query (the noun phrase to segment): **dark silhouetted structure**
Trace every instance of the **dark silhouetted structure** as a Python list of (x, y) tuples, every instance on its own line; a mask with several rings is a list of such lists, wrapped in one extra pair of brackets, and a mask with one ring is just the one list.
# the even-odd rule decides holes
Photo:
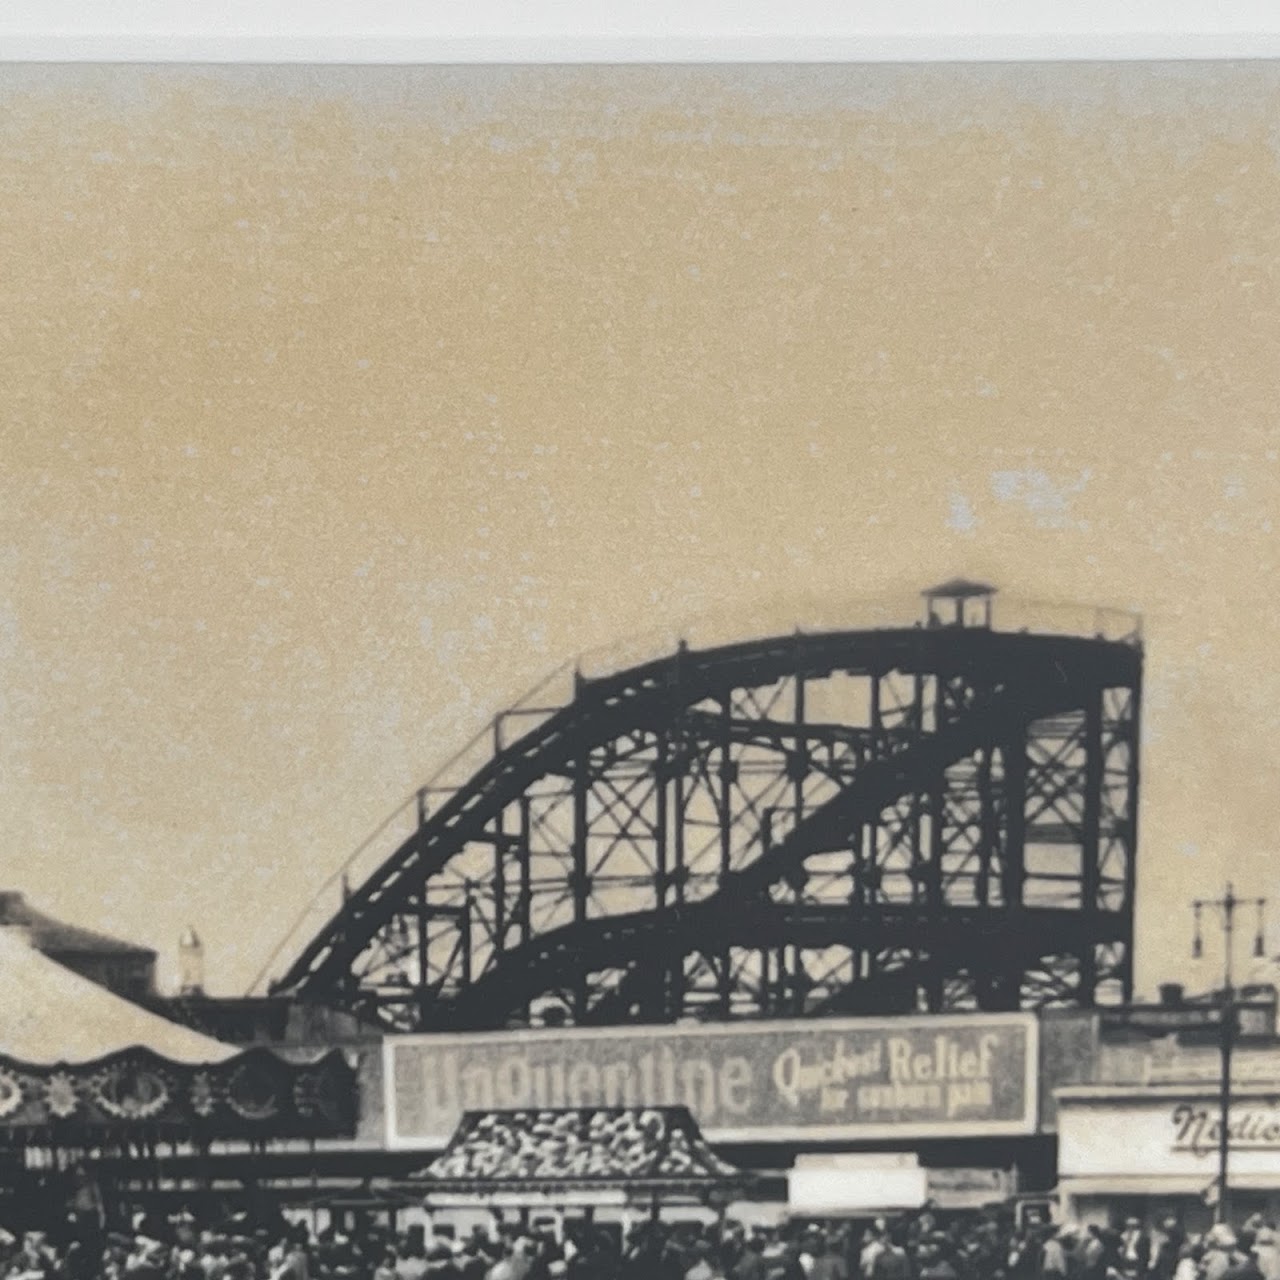
[(805, 1015), (1090, 1006), (1131, 1000), (1142, 649), (1136, 629), (1112, 639), (1090, 625), (1071, 631), (993, 626), (993, 588), (960, 580), (926, 592), (925, 618), (907, 625), (783, 636), (702, 650), (681, 647), (663, 659), (577, 684), (575, 696), (507, 744), (496, 721), (494, 755), (465, 785), (440, 797), (421, 794), (415, 829), (378, 871), (352, 891), (274, 989), (345, 1008), (393, 1029), (482, 1029), (554, 1020), (584, 1024)]

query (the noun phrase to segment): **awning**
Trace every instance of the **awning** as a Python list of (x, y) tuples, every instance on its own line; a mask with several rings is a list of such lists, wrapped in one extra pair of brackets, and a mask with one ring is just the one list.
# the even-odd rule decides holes
[[(1116, 1175), (1060, 1178), (1059, 1190), (1062, 1194), (1074, 1196), (1188, 1196), (1201, 1198), (1214, 1183), (1213, 1174), (1177, 1175), (1164, 1175), (1154, 1173), (1141, 1175)], [(1231, 1173), (1230, 1189), (1245, 1191), (1280, 1191), (1280, 1169), (1273, 1173)]]
[(443, 1154), (427, 1168), (397, 1186), (416, 1188), (434, 1204), (441, 1196), (486, 1197), (491, 1202), (515, 1203), (525, 1197), (571, 1197), (578, 1202), (621, 1203), (628, 1198), (689, 1195), (697, 1198), (747, 1183), (751, 1177), (719, 1158), (707, 1144), (687, 1108), (594, 1108), (474, 1112), (465, 1114)]

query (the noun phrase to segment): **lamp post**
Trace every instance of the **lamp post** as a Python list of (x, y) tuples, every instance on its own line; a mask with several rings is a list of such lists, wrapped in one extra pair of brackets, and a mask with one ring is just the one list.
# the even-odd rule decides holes
[(1232, 884), (1228, 881), (1223, 897), (1216, 899), (1198, 899), (1193, 902), (1195, 925), (1193, 956), (1199, 960), (1203, 953), (1201, 926), (1202, 913), (1208, 910), (1217, 914), (1222, 927), (1224, 943), (1224, 974), (1221, 995), (1220, 1042), (1220, 1080), (1217, 1192), (1215, 1222), (1227, 1222), (1228, 1212), (1230, 1134), (1229, 1129), (1232, 1090), (1231, 1075), (1232, 1056), (1236, 1034), (1236, 1009), (1233, 985), (1233, 941), (1236, 910), (1252, 905), (1257, 913), (1257, 927), (1253, 951), (1258, 958), (1264, 955), (1263, 922), (1264, 898), (1242, 899), (1235, 895)]

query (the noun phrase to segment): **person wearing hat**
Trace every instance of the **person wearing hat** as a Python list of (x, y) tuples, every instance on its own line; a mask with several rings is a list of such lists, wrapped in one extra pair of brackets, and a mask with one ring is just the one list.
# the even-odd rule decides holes
[(1149, 1237), (1143, 1232), (1140, 1221), (1137, 1217), (1130, 1216), (1126, 1219), (1120, 1238), (1119, 1268), (1121, 1275), (1130, 1280), (1140, 1280), (1146, 1273), (1151, 1256), (1151, 1246)]
[(157, 1241), (167, 1241), (171, 1235), (170, 1224), (160, 1212), (152, 1207), (135, 1216), (134, 1225), (135, 1234)]
[(373, 1273), (373, 1280), (396, 1280), (397, 1274), (396, 1266), (398, 1261), (396, 1250), (390, 1246), (382, 1251), (380, 1259)]
[[(808, 1280), (802, 1261), (802, 1254), (800, 1242), (793, 1238), (778, 1241), (779, 1249), (772, 1261), (768, 1273), (770, 1280)], [(905, 1250), (905, 1241), (901, 1241), (899, 1247), (904, 1266), (909, 1267)], [(881, 1258), (891, 1258), (892, 1246)], [(909, 1280), (909, 1269), (902, 1275), (901, 1280)]]
[(106, 1210), (100, 1186), (83, 1162), (77, 1162), (72, 1173), (72, 1188), (67, 1205), (72, 1222), (73, 1231), (76, 1237), (99, 1247), (106, 1224)]
[(57, 1280), (60, 1274), (59, 1262), (55, 1250), (51, 1247), (47, 1234), (43, 1231), (30, 1231), (25, 1234), (22, 1248), (15, 1260), (13, 1274), (36, 1280)]
[(46, 1233), (37, 1229), (25, 1232), (21, 1247), (12, 1264), (12, 1273), (27, 1276), (52, 1276), (56, 1273), (57, 1259), (49, 1246)]
[(425, 1242), (421, 1231), (407, 1235), (397, 1250), (396, 1273), (398, 1280), (423, 1280), (427, 1265)]
[(871, 1280), (877, 1259), (887, 1246), (884, 1228), (878, 1219), (877, 1222), (866, 1229), (863, 1235), (859, 1259), (859, 1270), (863, 1280)]
[(918, 1254), (918, 1280), (958, 1280), (958, 1273), (933, 1235), (922, 1242)]
[(1033, 1274), (1038, 1264), (1040, 1243), (1038, 1235), (1031, 1227), (1025, 1225), (1010, 1236), (1003, 1250), (1000, 1269), (1003, 1275), (1019, 1280), (1023, 1280)]
[(424, 1275), (432, 1280), (446, 1280), (457, 1275), (453, 1265), (453, 1251), (447, 1242), (441, 1239), (432, 1243), (426, 1253), (427, 1265)]
[(62, 1273), (66, 1280), (96, 1280), (101, 1268), (102, 1252), (100, 1248), (96, 1249), (88, 1247), (81, 1240), (75, 1239), (68, 1242), (62, 1264)]
[(1202, 1280), (1223, 1280), (1233, 1263), (1233, 1256), (1237, 1243), (1234, 1232), (1226, 1223), (1218, 1223), (1211, 1228), (1206, 1239), (1206, 1247), (1201, 1262), (1201, 1272)]
[(693, 1242), (691, 1253), (690, 1263), (685, 1272), (685, 1280), (723, 1280), (723, 1274), (717, 1264), (711, 1243), (703, 1238)]
[(872, 1267), (871, 1280), (911, 1280), (911, 1263), (906, 1251), (907, 1229), (903, 1223), (895, 1223), (889, 1230), (884, 1246), (876, 1255)]
[(731, 1280), (764, 1280), (765, 1268), (763, 1257), (765, 1246), (764, 1237), (758, 1232), (754, 1232), (743, 1240), (741, 1251), (730, 1271)]
[(226, 1242), (224, 1238), (211, 1232), (204, 1232), (201, 1237), (199, 1255), (198, 1259), (206, 1280), (224, 1280), (228, 1257)]
[(1224, 1280), (1262, 1280), (1262, 1275), (1254, 1255), (1255, 1239), (1252, 1232), (1242, 1229), (1237, 1237), (1236, 1246), (1231, 1255), (1231, 1264), (1224, 1276)]
[(134, 1250), (126, 1262), (126, 1273), (134, 1280), (165, 1280), (169, 1262), (169, 1252), (165, 1244), (160, 1240), (141, 1235), (136, 1238)]
[(802, 1233), (798, 1242), (799, 1256), (800, 1263), (807, 1277), (811, 1273), (814, 1262), (821, 1249), (818, 1233), (812, 1226)]
[(471, 1240), (466, 1242), (456, 1264), (458, 1275), (464, 1280), (484, 1280), (491, 1264), (483, 1247), (484, 1241), (473, 1236)]
[(310, 1280), (309, 1258), (305, 1245), (295, 1236), (289, 1236), (284, 1243), (283, 1258), (279, 1266), (272, 1274), (271, 1280)]
[(508, 1254), (494, 1262), (487, 1272), (486, 1280), (517, 1280), (516, 1266), (512, 1255)]
[(1280, 1280), (1280, 1237), (1273, 1222), (1269, 1220), (1261, 1220), (1255, 1231), (1255, 1258), (1265, 1280)]
[(1066, 1280), (1069, 1270), (1068, 1247), (1073, 1237), (1067, 1228), (1049, 1232), (1041, 1247), (1038, 1271), (1041, 1280)]
[(195, 1249), (189, 1246), (185, 1246), (178, 1249), (175, 1260), (175, 1280), (204, 1280), (204, 1273), (196, 1254)]
[(848, 1263), (845, 1258), (842, 1242), (835, 1233), (827, 1233), (816, 1246), (813, 1264), (809, 1271), (810, 1280), (850, 1280)]
[(1179, 1251), (1179, 1257), (1175, 1273), (1175, 1280), (1199, 1280), (1201, 1272), (1201, 1261), (1204, 1252), (1203, 1245), (1197, 1240), (1186, 1240)]
[(1173, 1280), (1181, 1248), (1184, 1241), (1184, 1235), (1176, 1219), (1172, 1217), (1165, 1217), (1151, 1237), (1149, 1263), (1147, 1273), (1149, 1280)]
[(910, 1230), (913, 1241), (923, 1240), (933, 1234), (937, 1228), (936, 1201), (928, 1199), (922, 1207), (912, 1224)]
[(1085, 1229), (1083, 1236), (1078, 1243), (1077, 1256), (1080, 1280), (1105, 1280), (1107, 1269), (1107, 1246), (1101, 1227), (1096, 1223), (1090, 1223)]

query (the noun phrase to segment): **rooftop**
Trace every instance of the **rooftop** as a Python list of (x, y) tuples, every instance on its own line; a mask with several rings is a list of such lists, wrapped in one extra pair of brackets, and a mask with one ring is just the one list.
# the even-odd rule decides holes
[(109, 955), (154, 960), (157, 954), (150, 949), (54, 919), (31, 906), (21, 892), (0, 891), (0, 926), (16, 926), (29, 930), (32, 946), (38, 951), (51, 957), (81, 955)]
[(923, 591), (920, 594), (927, 599), (962, 599), (992, 596), (997, 593), (997, 588), (991, 585), (960, 578), (954, 578)]

